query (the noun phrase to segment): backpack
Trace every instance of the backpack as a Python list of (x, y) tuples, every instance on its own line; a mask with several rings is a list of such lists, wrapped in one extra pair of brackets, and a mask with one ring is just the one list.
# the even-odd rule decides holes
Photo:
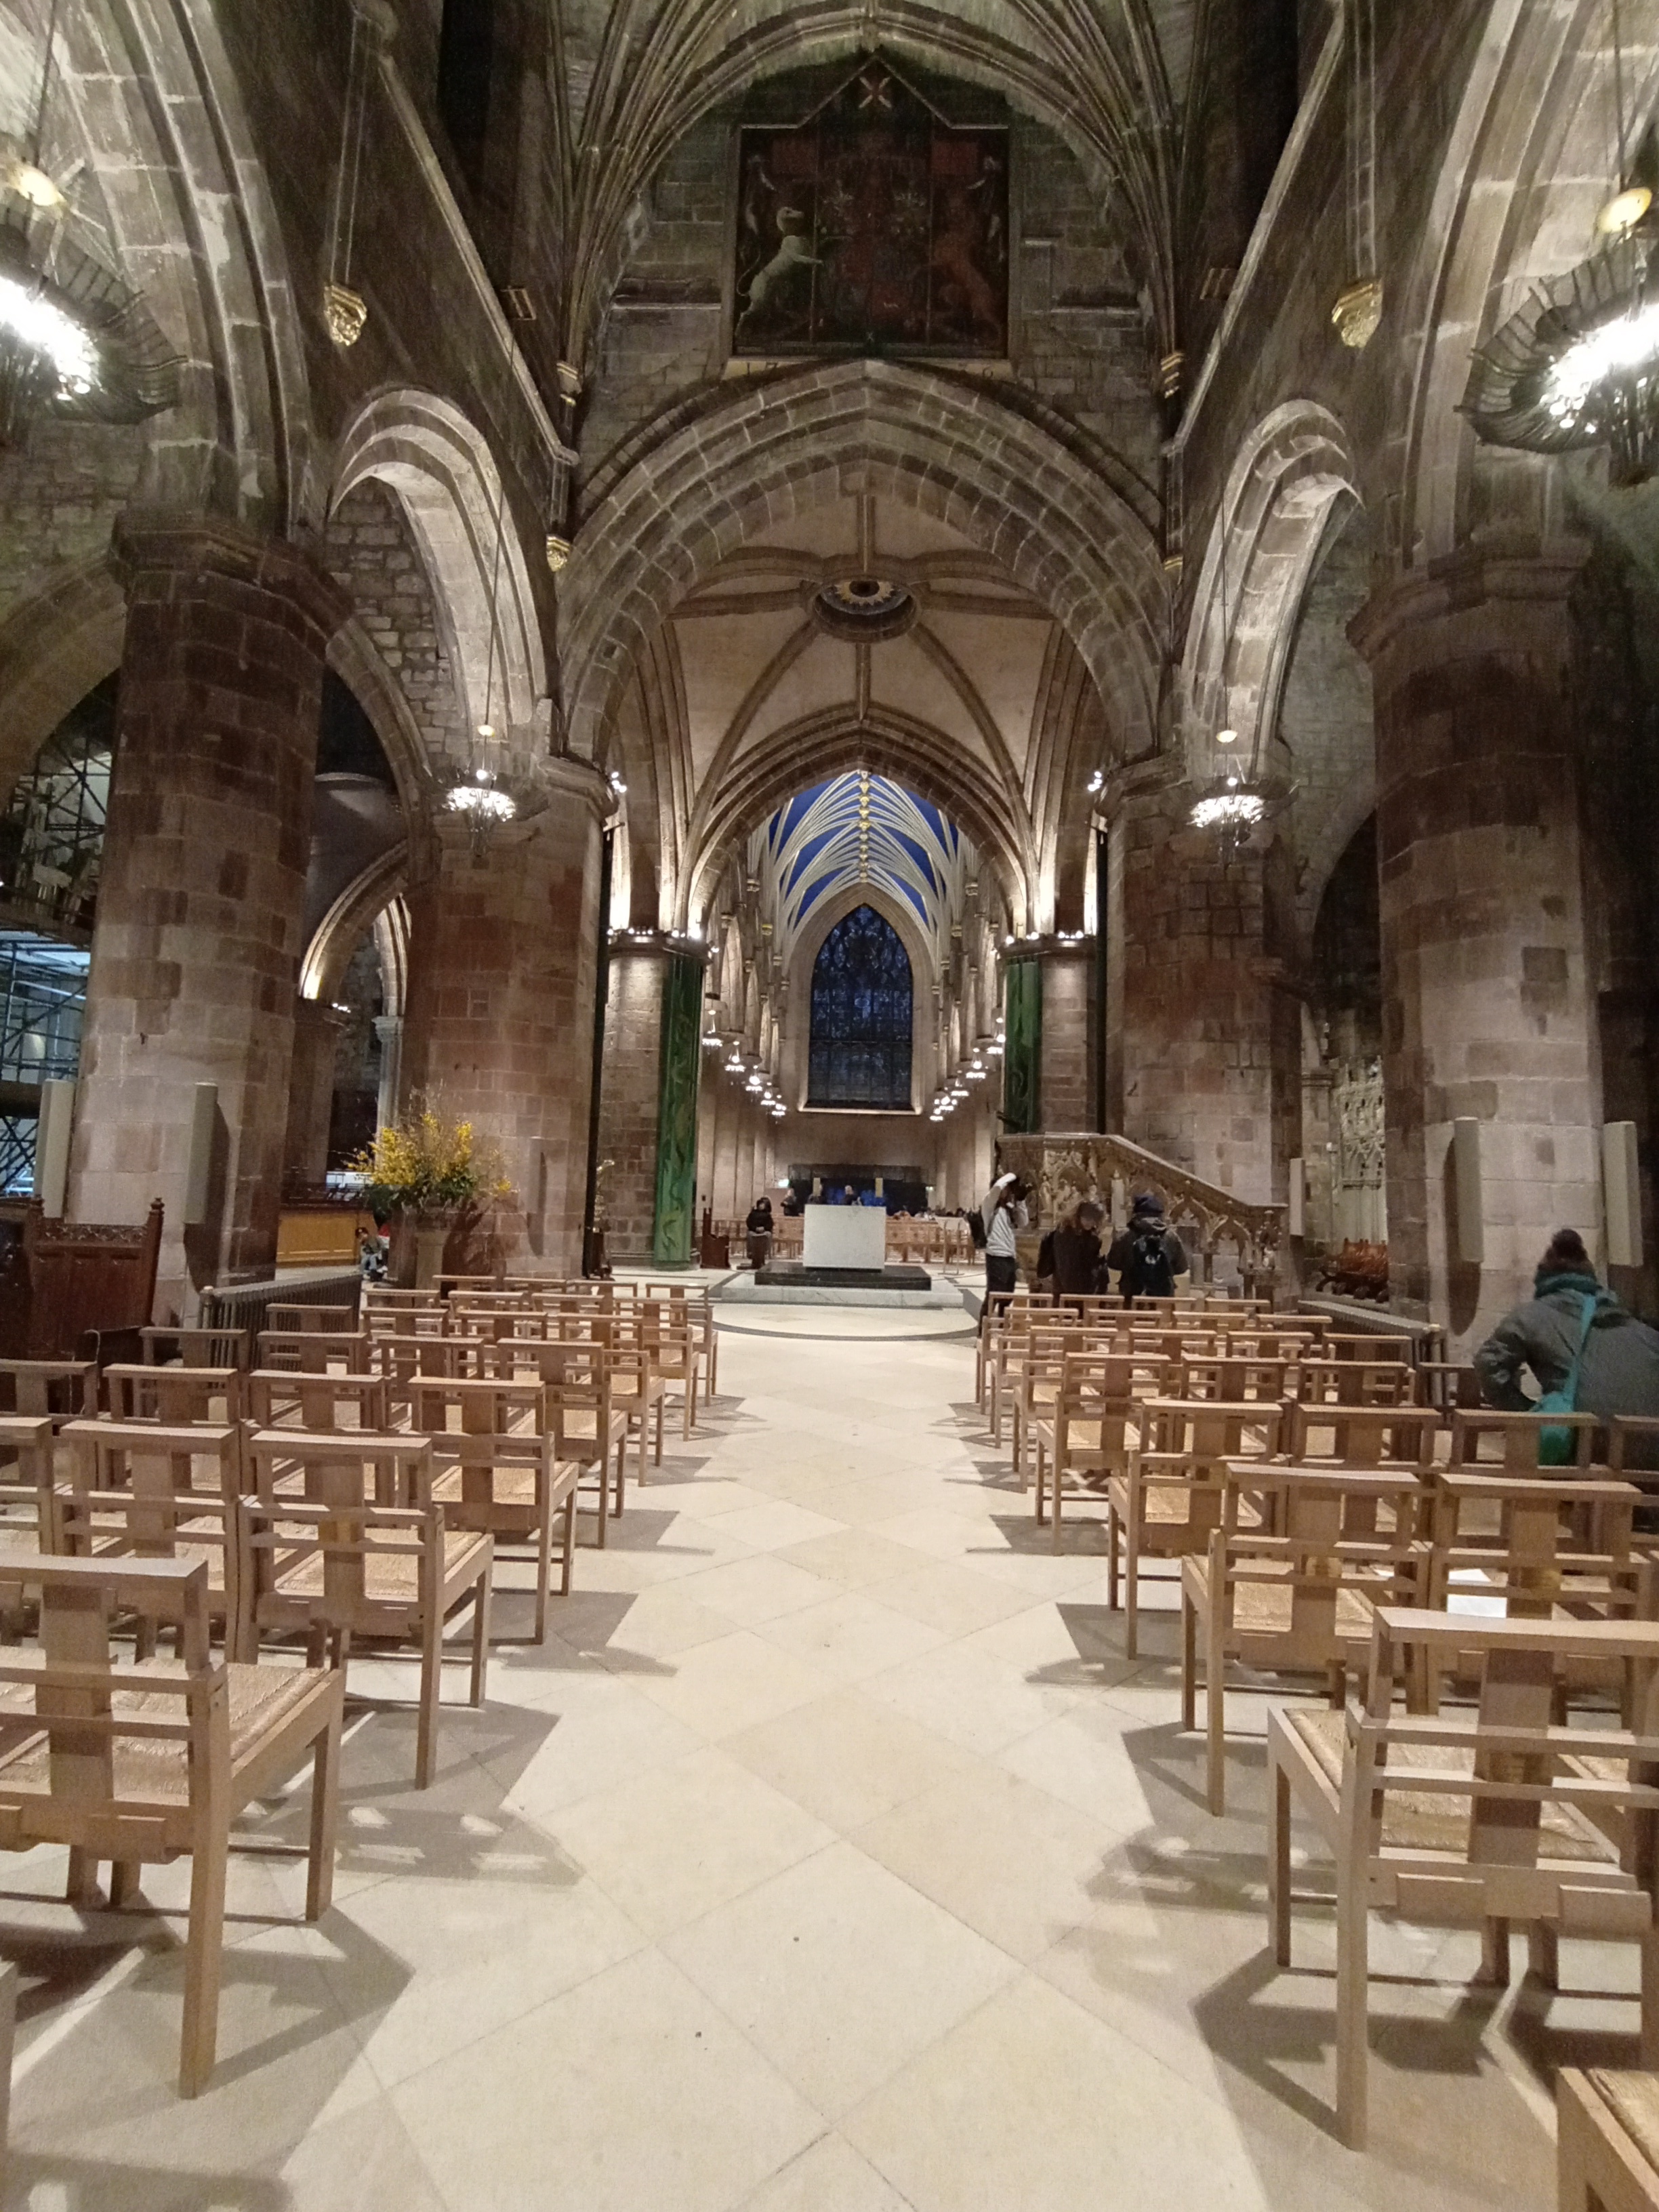
[(1174, 1270), (1165, 1247), (1168, 1227), (1162, 1222), (1130, 1231), (1130, 1249), (1122, 1286), (1127, 1296), (1165, 1297), (1174, 1295)]
[(968, 1215), (968, 1224), (973, 1245), (975, 1250), (984, 1250), (987, 1245), (987, 1231), (981, 1212), (979, 1208), (974, 1208)]

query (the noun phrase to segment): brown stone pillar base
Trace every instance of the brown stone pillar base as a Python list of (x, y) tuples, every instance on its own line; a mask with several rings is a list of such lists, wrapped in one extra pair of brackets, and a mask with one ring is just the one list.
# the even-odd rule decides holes
[(480, 852), (465, 827), (445, 818), (434, 831), (434, 860), (410, 891), (410, 973), (403, 1049), (404, 1098), (422, 1095), (501, 1147), (516, 1199), (499, 1208), (493, 1226), (495, 1256), (527, 1272), (575, 1275), (580, 1272), (596, 967), (601, 823), (611, 801), (604, 778), (585, 763), (559, 759), (543, 766), (551, 790), (544, 810), (495, 832)]
[[(1570, 1224), (1599, 1243), (1600, 1052), (1587, 967), (1573, 719), (1564, 686), (1570, 640), (1566, 600), (1581, 559), (1571, 548), (1555, 560), (1457, 556), (1373, 599), (1352, 628), (1376, 675), (1389, 1226), (1392, 1296), (1405, 1310), (1448, 1322), (1459, 1349), (1475, 1340), (1525, 1290), (1550, 1232)], [(1485, 1261), (1473, 1264), (1458, 1251), (1450, 1155), (1453, 1121), (1467, 1116), (1480, 1123)]]
[[(294, 548), (203, 518), (153, 517), (125, 520), (116, 534), (130, 597), (119, 688), (118, 741), (86, 1012), (69, 1205), (74, 1220), (138, 1224), (157, 1195), (166, 1206), (157, 1311), (184, 1312), (204, 1284), (264, 1276), (274, 1262), (322, 676), (327, 640), (345, 611), (334, 592)], [(185, 1231), (182, 1218), (197, 1085), (217, 1086), (217, 1125), (206, 1222)]]

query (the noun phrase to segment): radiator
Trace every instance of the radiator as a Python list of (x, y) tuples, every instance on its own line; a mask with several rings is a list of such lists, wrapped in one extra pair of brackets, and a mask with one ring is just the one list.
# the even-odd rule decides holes
[(197, 1327), (246, 1331), (254, 1334), (265, 1328), (268, 1310), (272, 1305), (295, 1304), (339, 1306), (355, 1320), (358, 1311), (362, 1285), (361, 1272), (354, 1268), (322, 1271), (295, 1271), (273, 1279), (203, 1290)]

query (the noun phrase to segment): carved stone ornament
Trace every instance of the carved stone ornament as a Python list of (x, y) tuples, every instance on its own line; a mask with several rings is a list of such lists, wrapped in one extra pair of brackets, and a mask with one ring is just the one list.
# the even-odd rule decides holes
[(545, 555), (547, 565), (550, 572), (557, 575), (568, 564), (572, 550), (572, 544), (568, 538), (550, 532), (545, 539)]

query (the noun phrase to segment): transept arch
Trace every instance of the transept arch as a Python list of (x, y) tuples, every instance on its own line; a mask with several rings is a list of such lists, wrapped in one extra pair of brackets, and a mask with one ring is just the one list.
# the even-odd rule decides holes
[(380, 393), (362, 408), (339, 440), (331, 504), (336, 509), (361, 482), (376, 478), (395, 492), (408, 516), (433, 586), (434, 605), (469, 730), (488, 721), (520, 765), (545, 744), (547, 660), (524, 555), (494, 457), (483, 435), (453, 404), (428, 392), (398, 390)]
[(1131, 758), (1152, 749), (1166, 590), (1151, 529), (1124, 498), (1050, 435), (988, 394), (935, 371), (878, 360), (840, 361), (757, 379), (715, 410), (680, 425), (614, 483), (583, 522), (563, 584), (562, 653), (570, 746), (578, 755), (605, 758), (629, 672), (675, 605), (753, 534), (857, 489), (884, 495), (945, 521), (995, 559), (1066, 628), (1101, 690), (1121, 752)]
[[(1291, 400), (1272, 410), (1242, 444), (1227, 476), (1200, 570), (1182, 664), (1186, 769), (1195, 783), (1206, 786), (1227, 773), (1261, 775), (1270, 769), (1282, 689), (1297, 615), (1335, 511), (1358, 503), (1352, 454), (1345, 428), (1329, 410), (1309, 400)], [(1218, 732), (1230, 727), (1237, 736), (1229, 747), (1217, 743)]]

